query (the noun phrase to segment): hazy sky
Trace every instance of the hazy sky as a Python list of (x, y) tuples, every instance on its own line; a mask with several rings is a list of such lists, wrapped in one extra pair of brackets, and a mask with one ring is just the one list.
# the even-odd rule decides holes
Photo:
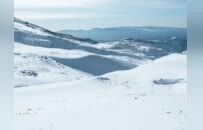
[(98, 27), (104, 27), (127, 26), (156, 26), (179, 27), (187, 27), (187, 7), (186, 0), (15, 0), (15, 17), (25, 20), (44, 27), (52, 30), (73, 29), (88, 29)]

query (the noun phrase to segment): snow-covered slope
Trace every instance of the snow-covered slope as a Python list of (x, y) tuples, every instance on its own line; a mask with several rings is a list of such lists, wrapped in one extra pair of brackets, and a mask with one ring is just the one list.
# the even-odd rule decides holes
[[(51, 49), (47, 50), (43, 48), (40, 48), (24, 45), (20, 43), (15, 43), (14, 46), (15, 49), (14, 54), (14, 61), (15, 65), (14, 72), (15, 83), (15, 87), (20, 87), (32, 85), (36, 85), (43, 84), (60, 82), (65, 81), (79, 80), (80, 79), (89, 77), (92, 75), (71, 68), (63, 65), (50, 58), (51, 56), (55, 56), (61, 57), (66, 56), (67, 53), (60, 49)], [(80, 56), (80, 52), (78, 50), (78, 56)], [(82, 52), (81, 55), (83, 55)]]
[(187, 41), (176, 38), (174, 38), (164, 41), (152, 41), (129, 39), (123, 39), (119, 41), (113, 42), (98, 43), (90, 39), (79, 38), (69, 35), (57, 33), (51, 31), (30, 23), (14, 18), (14, 25), (15, 41), (14, 45), (15, 59), (15, 85), (17, 87), (30, 85), (66, 81), (78, 79), (91, 75), (96, 76), (101, 75), (119, 70), (128, 70), (136, 67), (142, 64), (172, 53), (181, 53), (187, 49)]
[(181, 130), (185, 129), (185, 123), (187, 115), (186, 109), (187, 101), (186, 103), (187, 81), (187, 61), (186, 54), (173, 54), (156, 60), (150, 63), (142, 65), (132, 70), (119, 71), (87, 79), (76, 81), (43, 85), (18, 88), (15, 89), (15, 107), (16, 117), (15, 125), (16, 130), (68, 130), (66, 129), (75, 130)]
[[(36, 46), (40, 45), (46, 47), (54, 47), (58, 45), (62, 46), (62, 44), (65, 46), (65, 44), (63, 43), (58, 43), (56, 42), (60, 42), (60, 38), (61, 39), (65, 40), (65, 41), (70, 43), (75, 42), (87, 43), (96, 44), (97, 42), (87, 38), (81, 38), (75, 37), (71, 35), (66, 34), (56, 33), (54, 32), (30, 23), (19, 19), (15, 17), (14, 18), (14, 31), (15, 35), (14, 38), (16, 42), (18, 42), (31, 45), (36, 45)], [(43, 42), (43, 44), (40, 44), (36, 42)], [(61, 41), (62, 42), (62, 40)]]

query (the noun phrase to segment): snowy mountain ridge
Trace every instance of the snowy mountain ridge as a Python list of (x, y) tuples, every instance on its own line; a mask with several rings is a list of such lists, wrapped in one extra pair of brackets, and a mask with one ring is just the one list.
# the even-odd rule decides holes
[[(63, 38), (67, 40), (78, 40), (76, 41), (86, 42), (94, 44), (97, 43), (97, 42), (87, 38), (81, 38), (75, 37), (71, 35), (58, 33), (51, 31), (39, 26), (33, 24), (19, 19), (15, 17), (14, 18), (14, 31), (17, 32), (25, 31), (29, 33), (32, 33), (33, 35), (33, 39), (34, 37), (34, 36), (38, 34), (38, 35), (51, 36), (57, 36), (55, 37)], [(15, 41), (19, 40), (18, 37), (15, 37)]]

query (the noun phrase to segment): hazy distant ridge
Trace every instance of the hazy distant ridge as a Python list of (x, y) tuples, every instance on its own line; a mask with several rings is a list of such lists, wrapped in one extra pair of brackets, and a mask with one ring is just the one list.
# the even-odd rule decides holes
[(148, 26), (150, 27), (121, 27), (103, 28), (96, 28), (88, 30), (62, 30), (57, 32), (68, 34), (70, 34), (77, 37), (84, 38), (89, 38), (98, 41), (116, 41), (120, 40), (124, 38), (142, 39), (145, 40), (167, 40), (171, 38), (172, 37), (178, 37), (178, 38), (186, 40), (187, 38), (187, 29), (185, 28), (164, 27), (154, 27)]

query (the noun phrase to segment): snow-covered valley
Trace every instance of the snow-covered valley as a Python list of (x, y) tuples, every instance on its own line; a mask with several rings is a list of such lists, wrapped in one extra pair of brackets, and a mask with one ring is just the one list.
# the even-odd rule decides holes
[(15, 44), (14, 42), (15, 72), (15, 87), (19, 87), (33, 85), (75, 80), (92, 76), (96, 76), (120, 70), (128, 70), (136, 67), (142, 64), (172, 53), (180, 53), (186, 50), (187, 46), (186, 41), (177, 38), (173, 38), (166, 41), (159, 42), (147, 41), (143, 40), (125, 39), (115, 42), (98, 43), (90, 39), (83, 39), (74, 37), (70, 35), (62, 34), (53, 32), (27, 22), (15, 18), (14, 22)]
[(15, 126), (16, 130), (109, 130), (184, 130), (186, 121), (187, 113), (186, 107), (187, 103), (187, 41), (174, 37), (164, 41), (149, 41), (137, 39), (121, 39), (121, 41), (100, 43), (86, 38), (79, 38), (69, 35), (52, 32), (43, 28), (15, 18), (14, 22), (15, 36), (14, 50), (15, 66), (14, 70), (15, 82)]

